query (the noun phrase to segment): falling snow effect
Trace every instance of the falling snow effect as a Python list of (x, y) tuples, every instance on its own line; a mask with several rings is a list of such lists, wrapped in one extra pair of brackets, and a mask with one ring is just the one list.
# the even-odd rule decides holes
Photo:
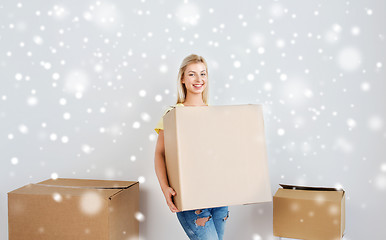
[(102, 210), (104, 201), (101, 195), (94, 191), (88, 191), (90, 192), (85, 192), (81, 197), (79, 202), (80, 206), (79, 206), (83, 214), (90, 215), (90, 216), (98, 214), (101, 210)]
[(146, 221), (145, 220), (145, 216), (140, 212), (136, 212), (135, 214), (135, 218), (140, 222)]
[(62, 202), (63, 198), (61, 194), (59, 193), (54, 193), (52, 196), (52, 197), (54, 200), (54, 201), (58, 202)]
[[(386, 3), (353, 1), (331, 2), (311, 1), (305, 2), (247, 2), (238, 4), (222, 2), (182, 1), (173, 4), (166, 1), (152, 2), (145, 0), (123, 2), (98, 0), (80, 4), (74, 1), (54, 2), (47, 4), (8, 0), (0, 3), (0, 119), (2, 130), (0, 134), (2, 181), (6, 183), (2, 188), (1, 209), (6, 211), (6, 192), (30, 182), (61, 178), (115, 179), (139, 181), (141, 188), (146, 189), (145, 200), (141, 210), (135, 217), (141, 224), (149, 224), (142, 233), (141, 239), (162, 239), (154, 229), (175, 229), (179, 226), (171, 221), (162, 221), (163, 204), (154, 174), (154, 149), (158, 136), (153, 129), (165, 109), (176, 102), (176, 77), (180, 61), (191, 52), (205, 56), (209, 67), (209, 104), (216, 105), (258, 103), (264, 106), (265, 128), (272, 189), (276, 189), (280, 183), (341, 187), (346, 190), (346, 212), (356, 217), (346, 222), (347, 235), (343, 239), (386, 239), (386, 234), (358, 229), (359, 219), (375, 222), (375, 230), (386, 220), (384, 216), (374, 219), (386, 195), (385, 130), (385, 65), (386, 18)], [(269, 212), (272, 205), (259, 205), (260, 210), (243, 232), (231, 225), (227, 228), (228, 239), (273, 239)], [(99, 211), (101, 203), (99, 196), (87, 194), (81, 198), (94, 203), (79, 205), (85, 213), (91, 215)], [(65, 198), (58, 192), (51, 196), (57, 204), (62, 204)], [(6, 214), (2, 214), (0, 226), (7, 226)], [(2, 228), (2, 237), (6, 239), (6, 228)], [(173, 239), (181, 239), (184, 235), (172, 235)], [(42, 226), (38, 231), (43, 233), (47, 230)]]

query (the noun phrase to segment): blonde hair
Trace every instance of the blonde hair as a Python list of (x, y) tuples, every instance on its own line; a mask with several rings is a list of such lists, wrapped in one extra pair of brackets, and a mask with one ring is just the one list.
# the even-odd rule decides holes
[(204, 58), (195, 54), (188, 55), (190, 56), (185, 57), (180, 66), (177, 81), (177, 105), (178, 103), (182, 103), (184, 102), (186, 97), (187, 91), (185, 84), (182, 83), (182, 78), (184, 77), (184, 73), (188, 65), (194, 63), (198, 63), (200, 62), (204, 64), (206, 69), (207, 77), (206, 87), (203, 92), (202, 95), (203, 103), (208, 104), (207, 100), (208, 98), (208, 69), (207, 64)]

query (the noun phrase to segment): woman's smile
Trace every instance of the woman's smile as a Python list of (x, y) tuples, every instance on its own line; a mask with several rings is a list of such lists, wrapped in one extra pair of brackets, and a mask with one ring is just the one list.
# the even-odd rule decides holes
[(195, 84), (193, 85), (196, 89), (200, 89), (203, 85), (204, 84)]

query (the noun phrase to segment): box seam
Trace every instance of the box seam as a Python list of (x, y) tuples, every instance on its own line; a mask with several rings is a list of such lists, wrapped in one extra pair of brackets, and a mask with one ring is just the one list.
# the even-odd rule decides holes
[[(178, 180), (180, 184), (179, 185), (179, 189), (175, 189), (175, 191), (178, 193), (176, 194), (180, 194), (180, 196), (184, 196), (183, 195), (181, 192), (183, 188), (182, 185), (181, 172), (182, 166), (181, 168), (181, 163), (180, 159), (181, 159), (179, 148), (178, 133), (179, 124), (177, 124), (177, 109), (176, 107), (174, 114), (175, 114), (176, 124), (176, 133), (175, 131), (176, 137), (176, 149), (178, 156), (177, 154), (178, 174)], [(180, 208), (183, 209), (183, 202), (181, 197), (180, 198), (181, 202), (180, 206), (181, 204)]]

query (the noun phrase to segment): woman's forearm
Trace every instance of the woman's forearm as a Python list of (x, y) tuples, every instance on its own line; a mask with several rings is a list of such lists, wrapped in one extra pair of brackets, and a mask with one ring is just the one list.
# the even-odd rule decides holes
[(167, 176), (165, 160), (165, 156), (162, 154), (155, 154), (155, 169), (156, 173), (161, 189), (163, 190), (167, 187), (169, 187), (169, 184)]

